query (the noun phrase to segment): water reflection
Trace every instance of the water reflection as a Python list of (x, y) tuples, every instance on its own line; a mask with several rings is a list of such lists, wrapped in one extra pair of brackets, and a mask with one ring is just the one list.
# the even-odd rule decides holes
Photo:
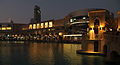
[(5, 42), (4, 41), (5, 45), (0, 45), (0, 65), (105, 65), (104, 60), (105, 62), (105, 58), (104, 57), (96, 56), (92, 56), (82, 55), (76, 54), (76, 50), (79, 49), (81, 49), (81, 44), (66, 44), (58, 43), (60, 44), (56, 43), (44, 43), (30, 42), (26, 42), (23, 44), (10, 44), (11, 42), (7, 43), (9, 42)]

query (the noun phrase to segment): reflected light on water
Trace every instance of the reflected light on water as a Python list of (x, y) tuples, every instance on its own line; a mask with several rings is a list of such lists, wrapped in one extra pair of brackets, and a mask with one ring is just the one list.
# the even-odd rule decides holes
[[(13, 46), (12, 45), (4, 46), (0, 46), (0, 65), (105, 65), (104, 60), (105, 62), (105, 58), (100, 56), (91, 56), (93, 57), (86, 55), (84, 55), (76, 54), (76, 50), (81, 49), (81, 44), (66, 44), (58, 43), (60, 44), (56, 43), (45, 43), (29, 42), (24, 42), (28, 44), (26, 45), (22, 45), (18, 46), (17, 44)], [(8, 42), (5, 43), (8, 44)], [(9, 43), (11, 43), (10, 41)]]

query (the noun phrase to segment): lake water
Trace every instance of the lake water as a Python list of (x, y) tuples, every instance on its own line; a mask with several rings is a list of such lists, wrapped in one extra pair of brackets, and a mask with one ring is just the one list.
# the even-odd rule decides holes
[(106, 65), (105, 60), (105, 58), (100, 56), (83, 55), (77, 54), (76, 55), (76, 50), (81, 49), (81, 44), (74, 44), (52, 43), (46, 43), (32, 42), (16, 41), (1, 41), (0, 48), (0, 65)]

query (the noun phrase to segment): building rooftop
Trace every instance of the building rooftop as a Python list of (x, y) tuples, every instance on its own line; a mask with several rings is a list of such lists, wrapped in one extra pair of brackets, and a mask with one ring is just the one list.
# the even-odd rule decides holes
[(103, 10), (107, 10), (105, 9), (100, 9), (96, 8), (92, 8), (90, 9), (85, 9), (79, 10), (72, 12), (69, 14), (68, 15), (72, 17), (81, 16), (88, 16), (88, 12), (90, 11), (94, 11)]

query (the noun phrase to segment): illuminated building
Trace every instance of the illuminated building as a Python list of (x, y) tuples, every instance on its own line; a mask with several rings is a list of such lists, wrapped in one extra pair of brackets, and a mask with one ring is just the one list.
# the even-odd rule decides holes
[(105, 36), (106, 34), (104, 33), (109, 33), (113, 31), (116, 32), (117, 28), (117, 24), (114, 17), (113, 13), (112, 13), (105, 9), (100, 9), (102, 10), (96, 10), (90, 11), (88, 12), (89, 20), (89, 32), (88, 37), (86, 34), (84, 41), (82, 43), (82, 49), (84, 52), (93, 53), (99, 52), (100, 53), (104, 53), (104, 50), (107, 50), (105, 49), (104, 48), (106, 43), (105, 40)]
[[(106, 31), (108, 30), (106, 29), (104, 24), (106, 23), (104, 22), (100, 23), (96, 23), (100, 21), (98, 19), (94, 20), (96, 21), (95, 26), (90, 23), (91, 20), (93, 22), (91, 17), (91, 13), (90, 15), (91, 11), (93, 15), (93, 12), (98, 12), (102, 10), (106, 10), (104, 9), (97, 9), (93, 8), (95, 9), (87, 9), (75, 11), (69, 14), (63, 19), (56, 20), (52, 20), (42, 21), (38, 23), (33, 22), (29, 24), (29, 29), (31, 36), (34, 35), (36, 39), (37, 35), (38, 35), (38, 37), (50, 38), (51, 36), (53, 37), (57, 37), (57, 38), (61, 37), (65, 39), (63, 40), (68, 40), (75, 41), (73, 40), (77, 41), (81, 41), (83, 38), (84, 37), (87, 35), (88, 35), (88, 39), (93, 40), (98, 39), (95, 37), (99, 36), (95, 34), (100, 33), (101, 33), (101, 34)], [(110, 16), (108, 15), (110, 14), (106, 9), (107, 13), (103, 13), (102, 14), (110, 17), (106, 17), (107, 18), (109, 18), (114, 19), (112, 13)], [(98, 25), (101, 25), (98, 27), (100, 31), (99, 32), (94, 30), (98, 28), (94, 28)], [(59, 35), (60, 32), (63, 35)], [(112, 28), (111, 26), (111, 28), (110, 31)], [(101, 38), (100, 36), (99, 38)]]
[(0, 31), (8, 31), (12, 30), (12, 24), (6, 23), (0, 23)]
[[(100, 10), (104, 10), (102, 9), (85, 9), (81, 10), (78, 10), (73, 12), (69, 14), (65, 17), (65, 21), (67, 25), (66, 24), (66, 28), (68, 32), (68, 33), (66, 37), (67, 38), (75, 39), (82, 40), (83, 36), (88, 34), (89, 32), (89, 20), (90, 22), (88, 14), (89, 11)], [(73, 35), (73, 36), (72, 37), (72, 35)], [(81, 36), (78, 36), (79, 35)]]
[[(32, 18), (29, 24), (21, 24), (13, 23), (15, 24), (11, 26), (13, 27), (5, 27), (7, 28), (3, 27), (3, 29), (1, 26), (0, 30), (11, 30), (13, 31), (12, 34), (20, 34), (25, 36), (26, 40), (28, 39), (29, 40), (56, 40), (56, 41), (60, 39), (63, 40), (76, 41), (80, 41), (84, 38), (87, 38), (89, 40), (98, 40), (99, 38), (102, 39), (102, 38), (101, 34), (106, 31), (111, 30), (111, 31), (114, 30), (112, 27), (108, 27), (111, 29), (107, 29), (107, 27), (105, 27), (105, 21), (107, 21), (108, 23), (109, 19), (115, 20), (114, 19), (113, 14), (108, 12), (107, 10), (103, 9), (89, 9), (79, 10), (72, 12), (65, 17), (66, 18), (56, 20), (52, 19), (54, 20), (41, 21), (41, 15), (40, 8), (37, 6), (35, 6), (34, 11), (34, 18)], [(102, 19), (102, 21), (100, 20), (98, 19)], [(112, 25), (107, 25), (110, 26)], [(119, 29), (119, 24), (118, 27)], [(102, 14), (101, 12), (102, 10)]]
[[(34, 35), (35, 35), (35, 38), (37, 38), (37, 36), (41, 38), (41, 37), (46, 39), (46, 40), (50, 38), (50, 39), (54, 39), (56, 36), (57, 40), (59, 38), (62, 38), (62, 36), (65, 32), (64, 31), (64, 19), (60, 19), (58, 20), (54, 20), (42, 21), (39, 23), (37, 23), (29, 24), (29, 34)], [(37, 28), (36, 26), (37, 24)], [(30, 33), (30, 31), (31, 31), (31, 32)], [(33, 31), (35, 32), (32, 32)], [(61, 37), (59, 37), (59, 36), (60, 36)]]

